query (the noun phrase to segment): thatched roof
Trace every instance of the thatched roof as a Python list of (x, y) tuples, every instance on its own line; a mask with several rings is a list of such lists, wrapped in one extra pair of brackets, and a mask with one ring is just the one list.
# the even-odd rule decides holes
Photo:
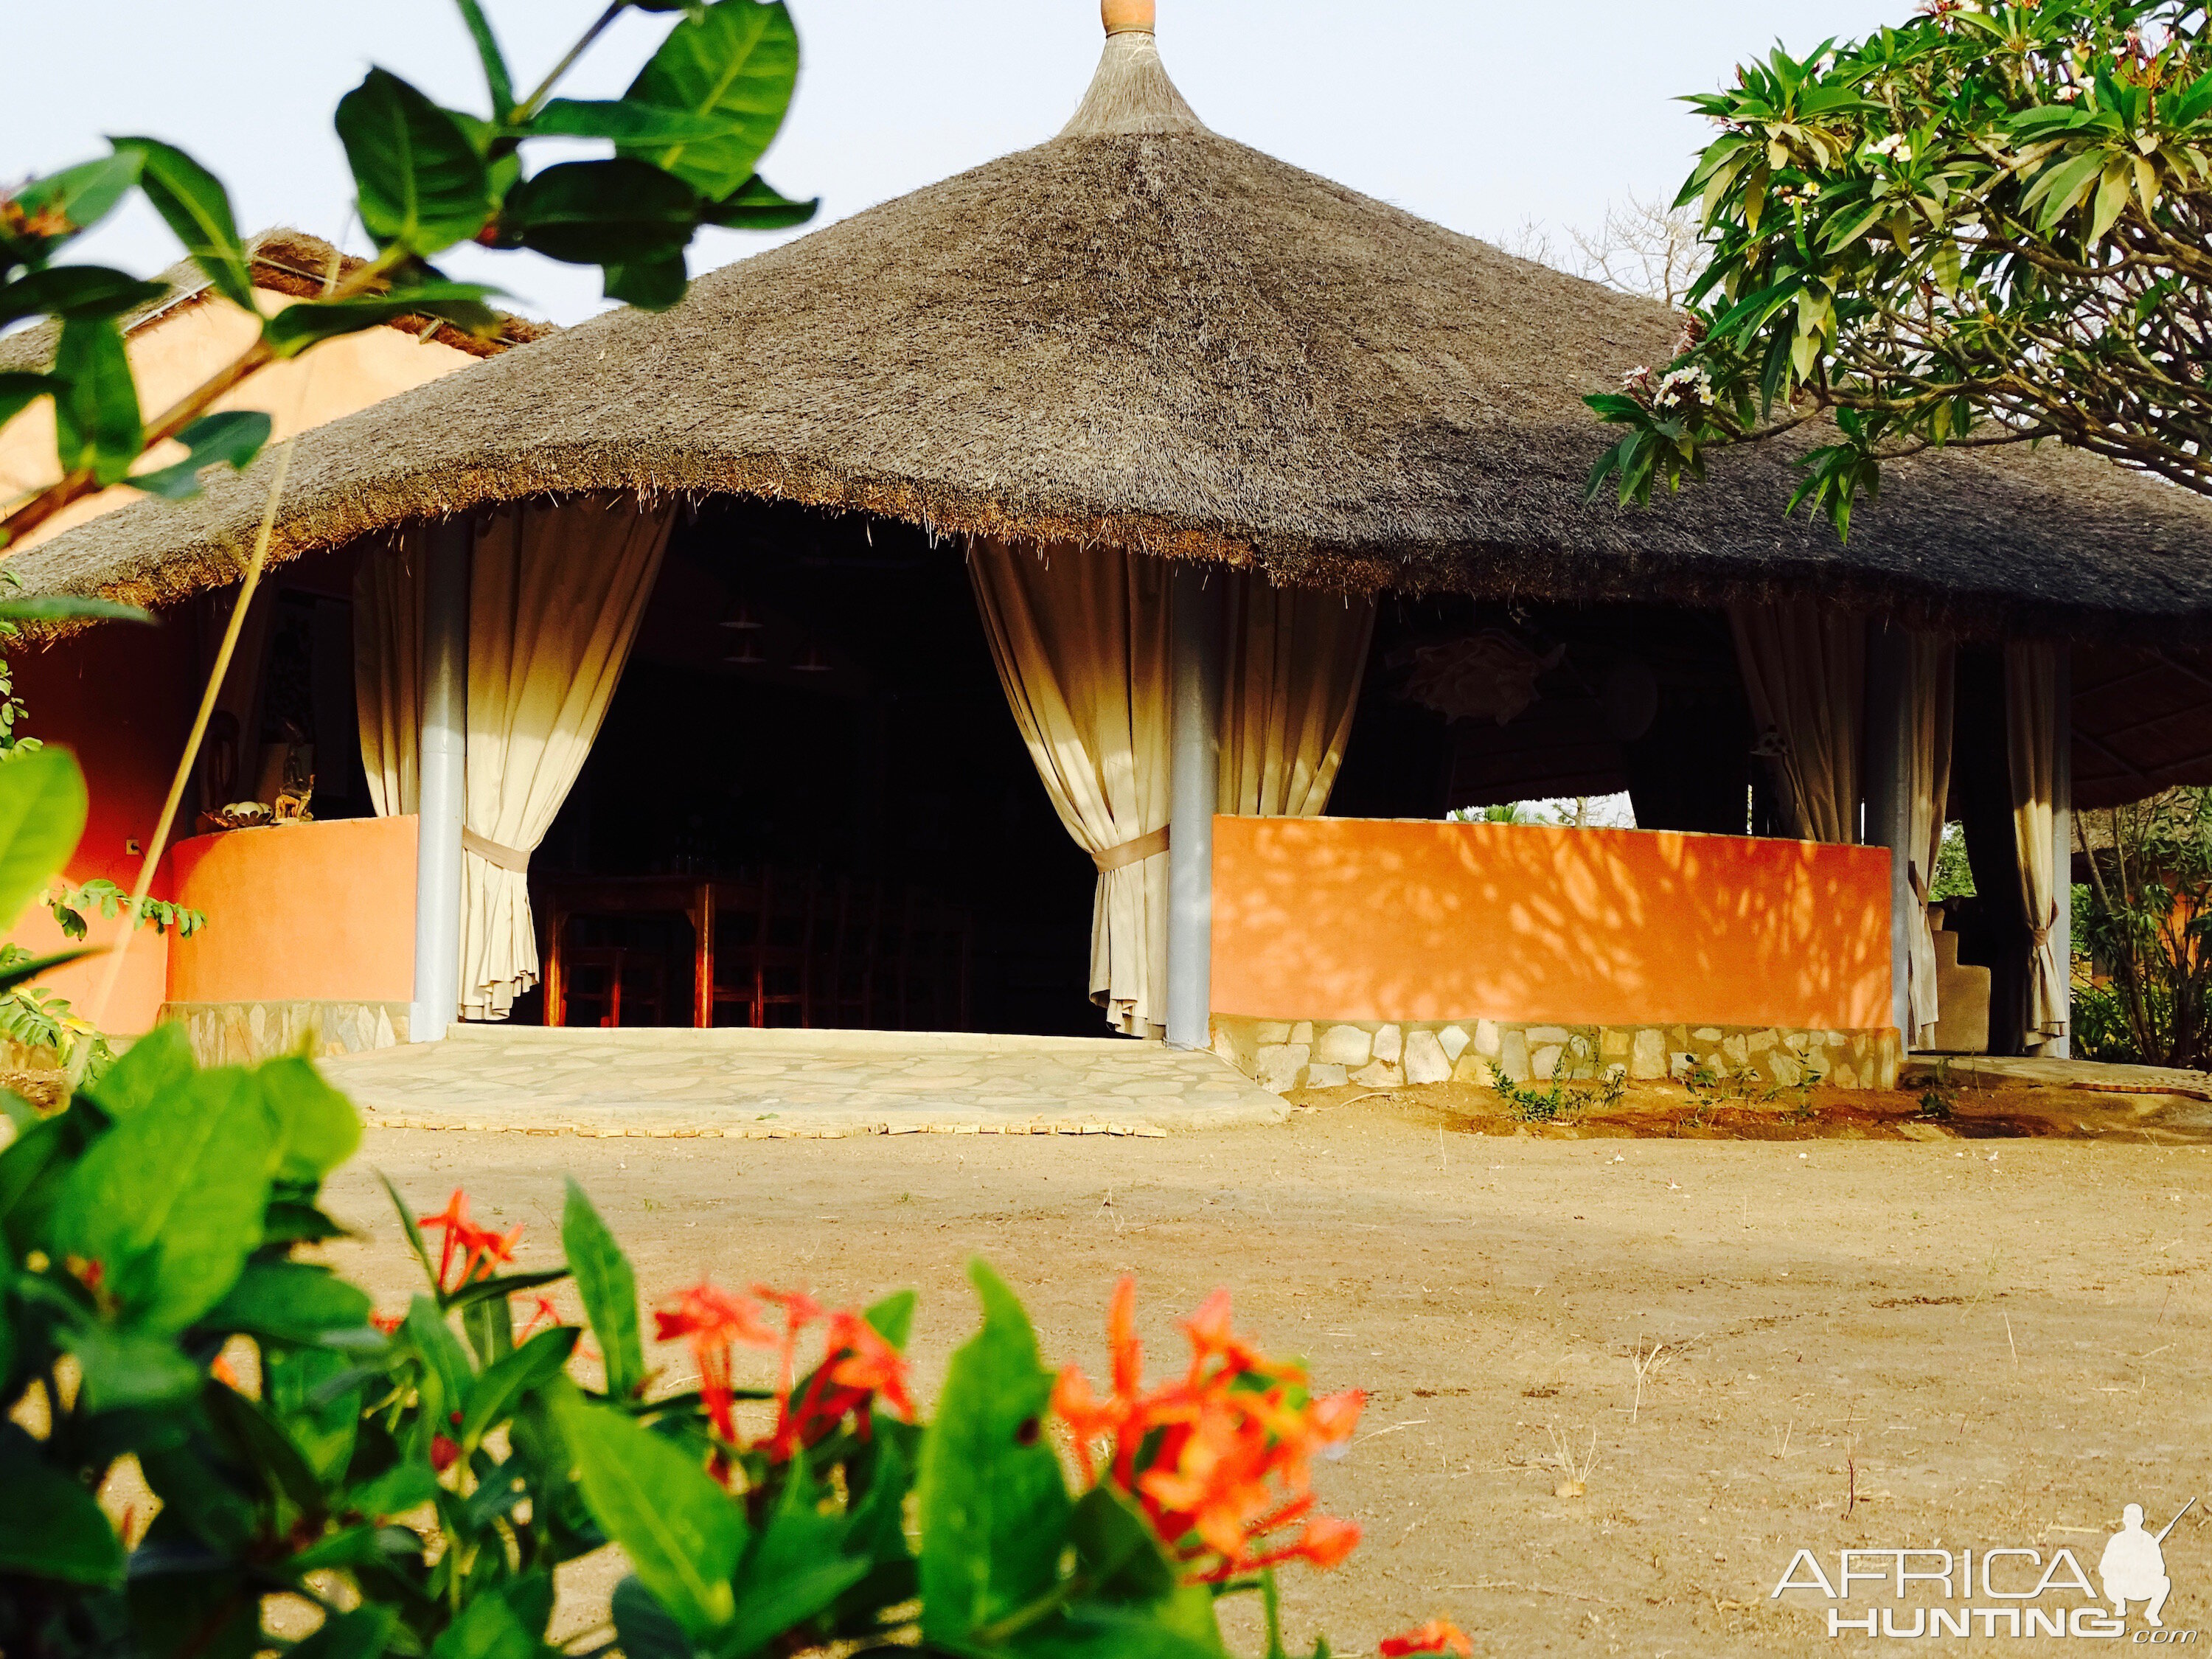
[[(289, 228), (275, 228), (253, 237), (248, 246), (250, 276), (256, 289), (309, 299), (323, 292), (331, 275), (347, 275), (365, 263), (318, 238)], [(484, 339), (427, 316), (403, 316), (381, 325), (423, 340), (434, 340), (478, 357), (493, 356), (515, 345), (527, 343), (554, 331), (550, 325), (501, 313), (497, 333)], [(157, 324), (186, 308), (216, 298), (212, 285), (191, 259), (173, 264), (154, 279), (167, 289), (162, 296), (124, 313), (118, 319), (126, 335)], [(42, 372), (51, 365), (59, 333), (59, 322), (51, 319), (0, 337), (0, 372)]]
[[(1207, 131), (1172, 88), (1148, 33), (1115, 34), (1080, 114), (1060, 136), (702, 277), (671, 313), (615, 312), (303, 436), (271, 550), (282, 560), (404, 522), (544, 494), (623, 489), (650, 496), (732, 491), (886, 515), (958, 533), (1075, 538), (1259, 567), (1280, 580), (1319, 586), (1705, 602), (1752, 590), (1814, 586), (1848, 603), (1945, 617), (1965, 629), (2212, 637), (2212, 503), (2072, 451), (1948, 453), (1898, 465), (1844, 546), (1824, 525), (1782, 516), (1796, 474), (1778, 444), (1723, 457), (1712, 482), (1645, 511), (1581, 503), (1584, 474), (1610, 439), (1578, 399), (1665, 356), (1678, 325), (1663, 308), (1508, 255)], [(131, 506), (15, 560), (33, 590), (102, 591), (156, 604), (230, 577), (262, 512), (270, 465), (220, 477), (194, 503)]]

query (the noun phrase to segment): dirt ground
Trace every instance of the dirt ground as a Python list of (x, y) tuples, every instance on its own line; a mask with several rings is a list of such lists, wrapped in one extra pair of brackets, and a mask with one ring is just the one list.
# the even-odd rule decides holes
[[(1287, 1126), (1152, 1139), (915, 1135), (823, 1141), (639, 1140), (379, 1130), (335, 1184), (331, 1206), (368, 1235), (337, 1254), (391, 1307), (410, 1291), (410, 1267), (372, 1171), (383, 1169), (427, 1212), (465, 1185), (482, 1215), (528, 1224), (520, 1259), (555, 1250), (563, 1174), (577, 1175), (631, 1251), (647, 1297), (696, 1279), (804, 1281), (826, 1300), (859, 1302), (908, 1284), (922, 1292), (914, 1351), (925, 1400), (975, 1321), (963, 1265), (980, 1253), (1024, 1294), (1048, 1358), (1102, 1365), (1103, 1307), (1117, 1275), (1135, 1273), (1153, 1366), (1181, 1362), (1174, 1320), (1218, 1284), (1235, 1291), (1239, 1322), (1277, 1351), (1306, 1354), (1322, 1388), (1364, 1387), (1370, 1399), (1358, 1443), (1316, 1477), (1324, 1507), (1361, 1522), (1366, 1540), (1334, 1575), (1293, 1572), (1285, 1590), (1294, 1646), (1325, 1632), (1340, 1654), (1372, 1653), (1377, 1638), (1439, 1613), (1459, 1622), (1483, 1655), (1857, 1652), (1864, 1638), (1831, 1639), (1817, 1595), (1769, 1599), (1795, 1553), (1928, 1545), (2075, 1549), (2090, 1567), (2130, 1501), (2162, 1519), (2212, 1483), (2212, 1149), (2115, 1133), (2100, 1138), (1896, 1138), (1918, 1109), (1909, 1096), (1774, 1129), (1800, 1139), (1716, 1139), (1677, 1095), (1640, 1125), (1515, 1134), (1454, 1104), (1386, 1097), (1299, 1112)], [(2201, 1504), (2166, 1540), (2170, 1632), (2212, 1626), (2212, 1521)], [(598, 1558), (569, 1570), (562, 1622), (592, 1624), (615, 1572)], [(1980, 1635), (1925, 1644), (1941, 1653), (1987, 1650)], [(1559, 1463), (1583, 1467), (1577, 1496)]]

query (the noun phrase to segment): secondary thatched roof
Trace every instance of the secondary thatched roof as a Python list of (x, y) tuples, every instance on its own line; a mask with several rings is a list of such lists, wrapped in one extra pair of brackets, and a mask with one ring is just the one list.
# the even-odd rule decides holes
[[(1825, 526), (1781, 516), (1796, 475), (1778, 446), (1724, 457), (1711, 483), (1645, 511), (1581, 504), (1583, 476), (1608, 439), (1578, 399), (1665, 356), (1677, 324), (1663, 308), (1528, 263), (1279, 161), (1204, 129), (1167, 80), (1149, 33), (1114, 35), (1084, 109), (1060, 136), (702, 277), (672, 313), (616, 312), (304, 435), (272, 548), (282, 560), (402, 522), (542, 494), (738, 492), (880, 514), (960, 533), (1071, 538), (1255, 565), (1286, 582), (1701, 602), (1754, 589), (1813, 585), (1848, 602), (1946, 616), (1960, 625), (2075, 635), (2212, 636), (2212, 503), (2073, 452), (1948, 453), (1898, 465), (1844, 546)], [(158, 604), (232, 576), (264, 506), (267, 462), (243, 478), (224, 474), (193, 504), (132, 506), (53, 540), (15, 562), (33, 590), (100, 591)]]
[[(331, 276), (349, 274), (364, 263), (316, 237), (286, 227), (263, 231), (249, 243), (249, 275), (256, 288), (303, 299), (322, 293)], [(404, 316), (382, 324), (420, 339), (434, 340), (478, 357), (493, 356), (515, 345), (531, 343), (555, 331), (550, 325), (501, 313), (498, 331), (487, 340), (427, 316)], [(167, 289), (162, 296), (127, 312), (118, 320), (127, 336), (216, 296), (211, 284), (193, 261), (186, 259), (172, 265), (155, 278)], [(51, 366), (59, 334), (60, 323), (52, 319), (0, 337), (0, 372), (42, 372)]]

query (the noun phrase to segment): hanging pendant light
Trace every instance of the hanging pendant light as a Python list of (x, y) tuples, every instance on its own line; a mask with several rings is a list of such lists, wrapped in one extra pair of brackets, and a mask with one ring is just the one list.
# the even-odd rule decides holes
[(746, 599), (738, 598), (732, 600), (720, 621), (720, 626), (726, 629), (738, 631), (760, 631), (767, 626)]

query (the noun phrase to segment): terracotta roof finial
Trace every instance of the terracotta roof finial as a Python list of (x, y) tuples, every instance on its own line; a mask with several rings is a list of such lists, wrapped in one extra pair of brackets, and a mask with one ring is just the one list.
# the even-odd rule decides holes
[(1155, 0), (1102, 0), (1102, 16), (1107, 36), (1127, 33), (1153, 33), (1155, 29)]

